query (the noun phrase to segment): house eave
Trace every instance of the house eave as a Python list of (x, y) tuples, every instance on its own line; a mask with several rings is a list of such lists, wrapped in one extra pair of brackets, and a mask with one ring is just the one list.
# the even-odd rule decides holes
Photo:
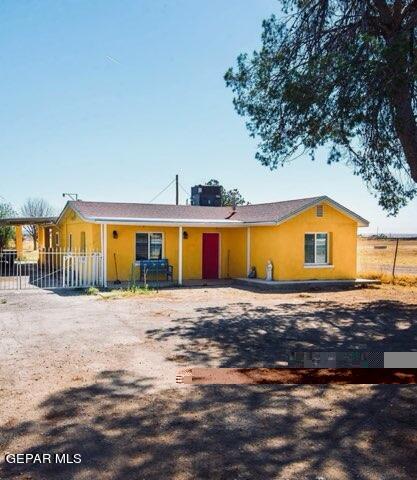
[(185, 227), (198, 227), (205, 228), (203, 227), (224, 228), (235, 228), (259, 225), (276, 225), (276, 222), (245, 222), (241, 221), (219, 220), (186, 219), (160, 219), (138, 218), (87, 218), (87, 221), (98, 224), (127, 225), (169, 226), (176, 227), (182, 226)]

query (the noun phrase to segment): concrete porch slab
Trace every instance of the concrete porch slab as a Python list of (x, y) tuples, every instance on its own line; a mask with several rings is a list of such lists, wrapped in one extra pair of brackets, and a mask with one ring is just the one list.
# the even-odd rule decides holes
[(262, 279), (238, 278), (234, 279), (235, 284), (247, 286), (264, 290), (300, 290), (312, 288), (330, 288), (341, 287), (339, 288), (347, 287), (364, 286), (372, 284), (381, 284), (380, 280), (365, 279), (361, 278), (353, 279), (329, 280), (309, 280), (301, 281), (303, 280), (293, 281), (269, 281)]
[[(195, 279), (193, 280), (184, 280), (182, 286), (179, 286), (177, 281), (171, 281), (161, 280), (159, 281), (151, 280), (147, 282), (148, 286), (155, 289), (172, 288), (197, 287), (225, 287), (230, 286), (234, 281), (230, 279)], [(114, 289), (129, 288), (132, 282), (124, 281), (118, 284), (114, 282), (108, 282), (108, 289)], [(139, 287), (144, 287), (144, 281), (138, 281), (134, 283)]]
[(194, 280), (184, 280), (183, 282), (183, 286), (186, 287), (226, 287), (231, 285), (233, 281), (232, 279), (196, 279)]

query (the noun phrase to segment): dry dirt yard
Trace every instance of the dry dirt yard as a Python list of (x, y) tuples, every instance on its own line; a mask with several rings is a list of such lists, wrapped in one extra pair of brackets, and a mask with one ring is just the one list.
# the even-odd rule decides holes
[[(417, 350), (417, 290), (403, 287), (382, 286), (352, 291), (296, 293), (256, 293), (234, 288), (199, 288), (164, 291), (134, 298), (108, 300), (82, 295), (66, 295), (49, 292), (1, 293), (0, 299), (0, 478), (37, 479), (275, 479), (299, 480), (311, 479), (417, 479), (417, 386), (368, 386), (239, 385), (207, 386), (177, 385), (174, 380), (179, 369), (196, 366), (247, 367), (276, 365), (289, 349), (322, 349)], [(3, 460), (5, 452), (20, 453), (82, 453), (82, 463), (61, 465), (5, 464)]]

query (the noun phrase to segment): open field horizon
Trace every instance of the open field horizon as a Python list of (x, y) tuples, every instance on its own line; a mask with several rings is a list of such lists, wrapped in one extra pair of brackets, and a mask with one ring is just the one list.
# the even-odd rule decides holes
[[(375, 239), (358, 237), (358, 253), (357, 258), (358, 272), (392, 273), (393, 264), (395, 256), (396, 244), (396, 239), (382, 238), (384, 239)], [(400, 274), (404, 274), (417, 275), (417, 240), (399, 239), (395, 271)]]

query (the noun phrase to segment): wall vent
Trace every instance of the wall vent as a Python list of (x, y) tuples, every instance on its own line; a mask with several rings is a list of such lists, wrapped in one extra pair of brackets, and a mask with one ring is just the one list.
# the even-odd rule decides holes
[(322, 217), (324, 216), (324, 212), (323, 205), (317, 205), (316, 210), (316, 216), (318, 217)]

